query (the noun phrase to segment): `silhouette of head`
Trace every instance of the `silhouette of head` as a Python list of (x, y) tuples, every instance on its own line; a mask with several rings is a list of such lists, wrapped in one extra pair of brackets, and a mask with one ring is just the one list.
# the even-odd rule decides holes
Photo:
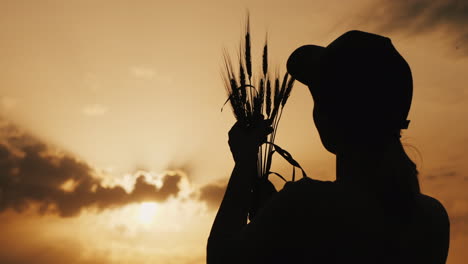
[(354, 144), (371, 144), (384, 138), (393, 137), (398, 137), (400, 129), (407, 128), (409, 121), (406, 120), (410, 108), (412, 97), (412, 78), (409, 66), (392, 44), (389, 38), (356, 30), (347, 32), (336, 39), (326, 47), (307, 45), (298, 48), (290, 56), (287, 63), (288, 72), (296, 79), (308, 86), (314, 100), (313, 118), (324, 147), (332, 153), (340, 152), (342, 148)]

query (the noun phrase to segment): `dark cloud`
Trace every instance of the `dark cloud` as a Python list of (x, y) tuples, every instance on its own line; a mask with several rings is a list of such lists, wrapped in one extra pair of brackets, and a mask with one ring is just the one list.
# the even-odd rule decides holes
[[(100, 180), (95, 177), (96, 172), (92, 167), (69, 154), (58, 154), (45, 144), (30, 135), (23, 133), (14, 126), (2, 121), (0, 125), (0, 212), (8, 208), (12, 208), (18, 211), (28, 208), (31, 202), (40, 204), (40, 213), (55, 212), (64, 217), (77, 215), (84, 208), (92, 207), (102, 209), (124, 205), (130, 203), (145, 201), (163, 201), (172, 195), (177, 195), (179, 191), (178, 183), (181, 179), (180, 175), (166, 175), (160, 188), (146, 182), (144, 175), (136, 175), (136, 182), (133, 190), (129, 194), (122, 186), (103, 187)], [(69, 189), (63, 188), (66, 182), (70, 183)]]
[(213, 210), (217, 210), (219, 207), (225, 192), (226, 188), (226, 184), (216, 183), (211, 183), (213, 184), (208, 184), (203, 186), (200, 190), (199, 196), (199, 200), (205, 202), (208, 206), (209, 209)]
[(370, 8), (365, 10), (366, 13), (365, 18), (366, 22), (377, 25), (378, 30), (383, 32), (402, 31), (416, 35), (433, 31), (443, 30), (447, 33), (447, 37), (453, 44), (454, 49), (459, 50), (465, 55), (468, 55), (468, 48), (466, 44), (468, 44), (468, 1), (464, 0), (413, 0), (409, 1), (399, 0), (393, 1), (379, 1), (371, 5)]

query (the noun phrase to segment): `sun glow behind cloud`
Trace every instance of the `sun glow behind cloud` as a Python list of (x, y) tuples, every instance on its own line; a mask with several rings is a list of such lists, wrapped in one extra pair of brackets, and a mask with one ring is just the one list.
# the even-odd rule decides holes
[(139, 205), (139, 209), (138, 218), (140, 223), (144, 225), (148, 225), (152, 223), (157, 212), (157, 208), (158, 204), (154, 202), (144, 202)]
[[(214, 211), (207, 211), (206, 205), (200, 201), (178, 198), (172, 198), (163, 203), (148, 202), (137, 204), (132, 204), (119, 208), (104, 211), (98, 214), (94, 214), (85, 212), (80, 218), (86, 226), (84, 230), (89, 230), (93, 233), (88, 233), (83, 239), (89, 245), (89, 249), (95, 253), (104, 252), (109, 252), (121, 263), (129, 262), (136, 263), (148, 263), (148, 259), (163, 263), (174, 257), (180, 257), (186, 259), (190, 259), (194, 257), (202, 257), (204, 252), (206, 235), (205, 231), (210, 227)], [(95, 238), (94, 234), (99, 234), (99, 239)], [(145, 255), (147, 259), (143, 260)]]
[[(80, 214), (73, 217), (61, 217), (55, 214), (37, 214), (41, 205), (35, 202), (31, 203), (28, 209), (19, 213), (9, 209), (0, 214), (0, 221), (3, 225), (4, 235), (0, 241), (7, 241), (17, 249), (13, 251), (7, 251), (0, 249), (0, 257), (7, 259), (11, 257), (20, 260), (31, 254), (42, 245), (50, 245), (49, 251), (63, 251), (60, 245), (67, 245), (68, 249), (60, 254), (66, 254), (66, 259), (77, 259), (77, 263), (88, 263), (88, 261), (99, 261), (96, 263), (170, 263), (176, 259), (175, 263), (183, 263), (189, 260), (202, 262), (207, 230), (212, 222), (214, 211), (209, 209), (205, 202), (197, 198), (198, 187), (191, 185), (186, 177), (179, 182), (180, 191), (176, 196), (172, 196), (162, 202), (146, 202), (130, 203), (119, 207), (107, 208), (98, 211), (93, 208), (85, 208), (81, 210)], [(46, 256), (41, 256), (36, 263), (57, 263), (57, 255), (53, 259)], [(68, 182), (61, 187), (71, 192), (73, 183)], [(27, 243), (23, 242), (24, 237), (18, 237), (17, 233), (24, 233), (30, 238)]]
[[(74, 259), (79, 263), (183, 263), (191, 259), (202, 259), (205, 245), (206, 231), (211, 223), (212, 213), (206, 213), (206, 206), (202, 203), (195, 201), (182, 201), (178, 199), (172, 199), (166, 203), (160, 204), (151, 203), (131, 204), (120, 208), (110, 209), (97, 213), (93, 211), (85, 210), (79, 217), (69, 218), (62, 218), (50, 215), (39, 216), (30, 211), (19, 214), (9, 211), (0, 216), (0, 220), (4, 224), (3, 228), (2, 245), (6, 242), (16, 249), (8, 251), (0, 248), (0, 255), (4, 259), (14, 258), (27, 264), (27, 257), (48, 244), (49, 255), (41, 255), (37, 257), (37, 263), (60, 263), (60, 259), (53, 258), (53, 252), (63, 250), (64, 257), (63, 261)], [(24, 242), (24, 237), (18, 237), (19, 234), (27, 235), (28, 239)], [(178, 258), (179, 262), (173, 260)]]
[(16, 250), (0, 250), (0, 260), (13, 259), (22, 263), (30, 263), (28, 256), (34, 255), (36, 251), (46, 250), (50, 253), (34, 260), (38, 263), (60, 263), (72, 259), (77, 259), (77, 263), (127, 263), (170, 262), (177, 259), (186, 261), (192, 259), (197, 261), (203, 258), (206, 233), (213, 219), (213, 202), (219, 201), (218, 192), (207, 195), (204, 187), (191, 184), (188, 174), (182, 169), (169, 169), (158, 173), (153, 171), (139, 170), (119, 176), (110, 169), (98, 169), (86, 162), (78, 159), (72, 154), (59, 151), (7, 121), (0, 119), (0, 154), (3, 161), (0, 165), (0, 170), (3, 174), (0, 183), (0, 198), (8, 198), (2, 200), (0, 219), (3, 235), (0, 241), (7, 242)]

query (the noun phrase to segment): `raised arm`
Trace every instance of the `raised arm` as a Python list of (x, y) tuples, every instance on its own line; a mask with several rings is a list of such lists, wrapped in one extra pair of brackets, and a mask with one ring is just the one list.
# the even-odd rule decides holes
[(241, 252), (236, 252), (237, 244), (239, 240), (241, 231), (247, 224), (247, 217), (251, 199), (252, 183), (257, 171), (257, 154), (258, 148), (266, 139), (266, 137), (272, 130), (269, 122), (265, 120), (258, 127), (248, 128), (243, 127), (239, 122), (235, 124), (229, 133), (229, 143), (235, 163), (223, 200), (218, 211), (208, 239), (207, 252), (207, 264), (228, 263), (235, 260), (234, 256)]

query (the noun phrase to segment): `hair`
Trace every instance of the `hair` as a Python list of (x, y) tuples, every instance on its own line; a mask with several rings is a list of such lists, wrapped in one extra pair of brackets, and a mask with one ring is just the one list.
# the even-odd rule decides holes
[[(381, 154), (380, 161), (377, 167), (379, 176), (376, 180), (377, 184), (378, 197), (386, 210), (389, 214), (393, 215), (397, 212), (404, 213), (409, 213), (417, 195), (420, 194), (420, 187), (418, 177), (418, 171), (416, 165), (407, 154), (400, 139), (400, 136), (393, 136), (394, 140), (389, 140), (387, 144), (382, 145)], [(396, 215), (402, 215), (397, 213)]]

